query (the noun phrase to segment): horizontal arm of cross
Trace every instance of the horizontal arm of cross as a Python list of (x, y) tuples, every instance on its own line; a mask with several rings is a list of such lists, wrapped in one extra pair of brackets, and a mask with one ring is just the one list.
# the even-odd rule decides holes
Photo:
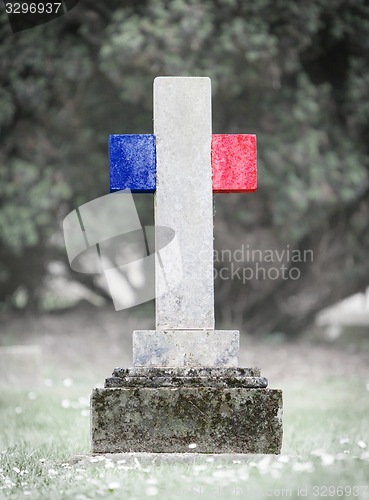
[[(133, 192), (156, 192), (156, 151), (155, 136), (151, 134), (134, 134), (132, 135), (111, 135), (109, 139), (110, 179), (110, 192), (126, 189), (130, 189)], [(251, 134), (230, 134), (226, 135), (213, 135), (211, 154), (214, 193), (231, 193), (236, 192), (241, 193), (254, 192), (257, 188), (257, 173), (256, 136)]]
[(156, 189), (156, 153), (155, 136), (151, 134), (133, 134), (131, 135), (110, 135), (109, 140), (110, 185), (110, 192), (129, 189), (133, 192), (146, 192), (153, 193)]

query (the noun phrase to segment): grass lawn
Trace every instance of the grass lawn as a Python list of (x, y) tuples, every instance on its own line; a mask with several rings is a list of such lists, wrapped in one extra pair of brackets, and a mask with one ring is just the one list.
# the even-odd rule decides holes
[(0, 390), (0, 498), (63, 499), (83, 500), (91, 498), (114, 499), (138, 499), (152, 497), (163, 499), (186, 498), (214, 499), (287, 497), (292, 498), (313, 498), (320, 497), (369, 499), (369, 403), (368, 380), (331, 377), (310, 384), (306, 381), (285, 382), (279, 386), (284, 390), (284, 442), (282, 454), (278, 459), (263, 457), (246, 465), (241, 463), (219, 464), (216, 458), (209, 457), (194, 465), (169, 465), (141, 464), (138, 459), (132, 464), (114, 463), (108, 459), (71, 465), (69, 460), (75, 455), (89, 453), (89, 420), (88, 401), (91, 386), (74, 384), (69, 387), (59, 384), (32, 392), (17, 390)]

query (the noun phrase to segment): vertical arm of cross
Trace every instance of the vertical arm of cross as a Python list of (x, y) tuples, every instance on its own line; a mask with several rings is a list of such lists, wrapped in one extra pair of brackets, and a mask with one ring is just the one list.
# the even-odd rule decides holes
[[(209, 78), (173, 77), (158, 77), (154, 83), (154, 131), (157, 147), (157, 184), (155, 206), (155, 217), (156, 225), (170, 227), (174, 230), (178, 239), (182, 260), (183, 278), (179, 286), (156, 298), (156, 324), (158, 330), (167, 329), (214, 329), (213, 256), (213, 217), (211, 155), (211, 84)], [(157, 273), (156, 282), (158, 291), (162, 288), (162, 277)]]

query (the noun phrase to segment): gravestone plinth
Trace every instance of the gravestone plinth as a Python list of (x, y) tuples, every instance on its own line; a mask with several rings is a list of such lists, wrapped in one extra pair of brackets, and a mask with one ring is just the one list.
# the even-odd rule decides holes
[(238, 366), (239, 348), (239, 332), (230, 330), (147, 330), (133, 332), (133, 360), (134, 366), (170, 366), (174, 367), (187, 366), (221, 366), (225, 367), (230, 366)]
[(231, 368), (197, 368), (151, 368), (118, 369), (114, 370), (113, 377), (106, 379), (105, 388), (94, 390), (91, 400), (92, 408), (92, 451), (98, 453), (135, 452), (188, 453), (191, 449), (190, 444), (197, 444), (192, 450), (198, 453), (258, 453), (277, 454), (281, 451), (282, 437), (282, 393), (278, 390), (266, 389), (267, 381), (257, 369)]
[(155, 192), (155, 223), (157, 227), (167, 227), (174, 231), (179, 246), (181, 263), (174, 254), (161, 258), (166, 247), (160, 232), (156, 233), (155, 281), (156, 287), (156, 330), (136, 331), (133, 337), (133, 368), (116, 368), (103, 389), (94, 389), (91, 399), (91, 422), (92, 452), (100, 453), (139, 452), (188, 453), (192, 449), (198, 453), (279, 453), (282, 445), (282, 391), (267, 389), (267, 382), (258, 369), (238, 367), (239, 331), (216, 330), (214, 318), (213, 249), (213, 192), (251, 192), (256, 190), (256, 141), (253, 135), (211, 135), (211, 86), (209, 78), (173, 77), (158, 77), (154, 83), (154, 140), (147, 140), (142, 157), (121, 153), (125, 143), (131, 146), (135, 139), (139, 150), (140, 136), (130, 136), (128, 142), (116, 134), (110, 142), (112, 190), (127, 189), (140, 192)]

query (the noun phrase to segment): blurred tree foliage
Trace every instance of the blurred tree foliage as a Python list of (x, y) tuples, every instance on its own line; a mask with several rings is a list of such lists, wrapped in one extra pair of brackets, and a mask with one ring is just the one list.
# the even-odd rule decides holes
[[(12, 35), (4, 13), (0, 19), (0, 136), (0, 301), (7, 302), (21, 285), (29, 292), (29, 307), (37, 308), (39, 291), (50, 261), (66, 259), (57, 237), (63, 215), (78, 205), (108, 192), (107, 141), (109, 133), (151, 133), (153, 78), (158, 75), (209, 75), (213, 82), (213, 133), (257, 133), (258, 141), (259, 192), (252, 195), (215, 195), (215, 238), (217, 249), (278, 249), (314, 250), (314, 262), (286, 262), (287, 266), (299, 268), (300, 280), (282, 279), (216, 280), (217, 323), (242, 327), (251, 332), (272, 331), (296, 332), (307, 324), (318, 310), (368, 285), (369, 213), (369, 8), (366, 0), (307, 0), (299, 3), (288, 0), (143, 0), (94, 2), (83, 0), (71, 12), (56, 21)], [(215, 262), (218, 270), (230, 262)], [(148, 211), (152, 198), (143, 203)], [(238, 266), (256, 266), (245, 261)]]

